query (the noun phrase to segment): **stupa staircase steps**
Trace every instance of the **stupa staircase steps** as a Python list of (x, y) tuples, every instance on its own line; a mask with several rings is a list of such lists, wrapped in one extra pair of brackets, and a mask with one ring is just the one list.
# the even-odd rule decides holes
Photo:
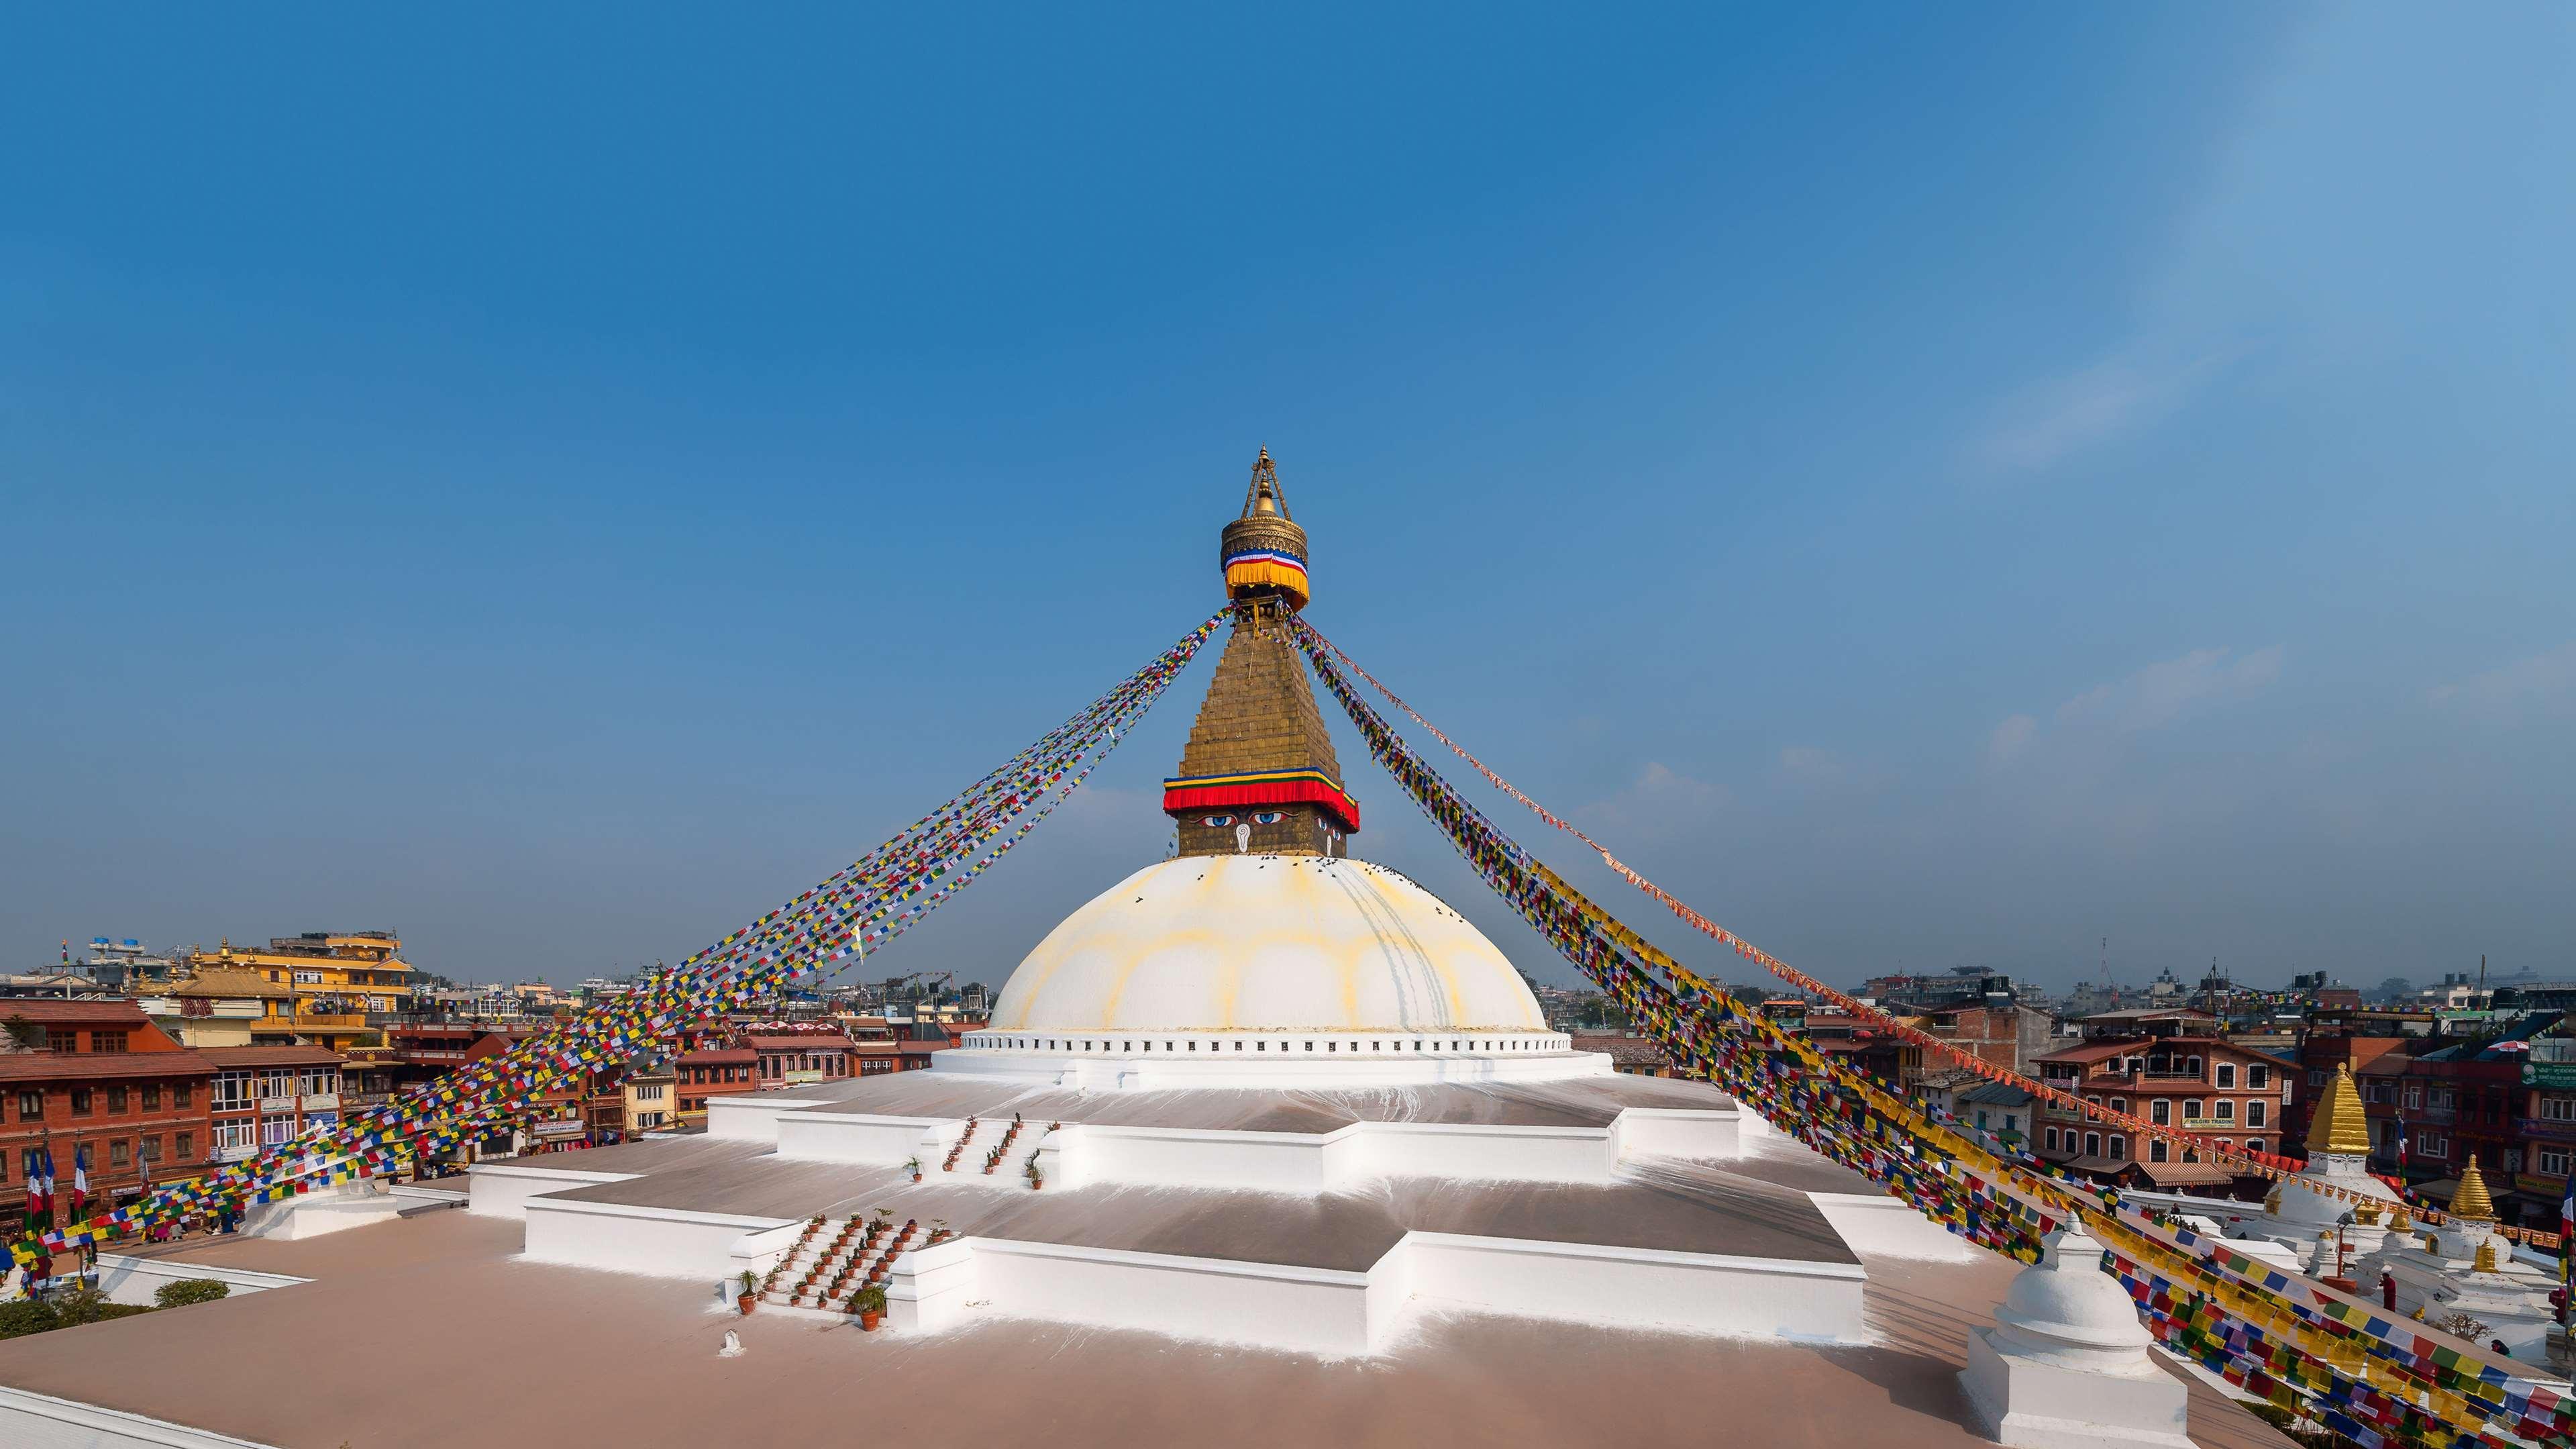
[[(890, 1259), (923, 1242), (922, 1230), (912, 1225), (891, 1226), (882, 1233), (872, 1231), (865, 1222), (853, 1217), (830, 1221), (804, 1234), (781, 1261), (780, 1270), (760, 1296), (760, 1301), (780, 1307), (835, 1312), (866, 1283), (868, 1271), (882, 1265), (890, 1267)], [(905, 1226), (911, 1226), (912, 1237), (904, 1238)]]

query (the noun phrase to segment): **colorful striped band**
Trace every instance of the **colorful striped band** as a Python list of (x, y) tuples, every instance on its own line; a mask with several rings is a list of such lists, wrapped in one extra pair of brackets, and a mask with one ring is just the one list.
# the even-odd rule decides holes
[(1358, 802), (1321, 771), (1305, 770), (1249, 773), (1207, 777), (1182, 777), (1165, 779), (1163, 810), (1176, 816), (1202, 810), (1305, 803), (1318, 805), (1348, 834), (1360, 829)]

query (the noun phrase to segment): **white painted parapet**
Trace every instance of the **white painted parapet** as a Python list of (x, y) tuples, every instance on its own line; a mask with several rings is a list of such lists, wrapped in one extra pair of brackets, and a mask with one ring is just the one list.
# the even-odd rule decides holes
[(953, 1326), (964, 1315), (967, 1303), (979, 1297), (980, 1261), (972, 1240), (956, 1239), (935, 1246), (908, 1251), (899, 1257), (885, 1284), (887, 1291), (887, 1324), (899, 1331), (935, 1332)]
[(962, 1120), (798, 1111), (778, 1114), (773, 1119), (777, 1154), (783, 1159), (892, 1166), (917, 1158), (932, 1172), (963, 1129)]
[(123, 1304), (153, 1305), (159, 1288), (176, 1281), (209, 1279), (226, 1284), (233, 1296), (295, 1286), (312, 1281), (306, 1278), (173, 1259), (150, 1259), (102, 1252), (98, 1259), (99, 1288), (111, 1301)]
[(2100, 1271), (2101, 1246), (2078, 1228), (2049, 1234), (2042, 1259), (2016, 1276), (1990, 1328), (1972, 1329), (1962, 1381), (1975, 1426), (2005, 1445), (2028, 1449), (2187, 1449), (2187, 1387), (2159, 1367), (2148, 1353), (2154, 1339), (2138, 1321), (2135, 1304), (2114, 1278)]
[(1365, 1272), (974, 1237), (903, 1255), (888, 1282), (889, 1325), (899, 1331), (935, 1331), (955, 1325), (976, 1307), (1003, 1314), (1337, 1355), (1361, 1355), (1385, 1349), (1411, 1308), (1426, 1306), (1809, 1342), (1862, 1343), (1865, 1272), (1859, 1265), (1801, 1262), (1411, 1231)]
[(1865, 1259), (1876, 1257), (1958, 1263), (1980, 1260), (1985, 1252), (1893, 1196), (1810, 1192), (1809, 1198), (1851, 1250)]
[(747, 1264), (737, 1250), (745, 1236), (797, 1225), (791, 1219), (535, 1197), (525, 1203), (525, 1255), (529, 1260), (658, 1276), (712, 1281), (738, 1275)]
[(1615, 1156), (1621, 1160), (1633, 1155), (1706, 1160), (1728, 1160), (1741, 1156), (1741, 1122), (1754, 1115), (1739, 1108), (1703, 1109), (1629, 1108), (1624, 1109), (1611, 1124)]
[(379, 1179), (285, 1199), (254, 1209), (240, 1230), (243, 1236), (265, 1239), (300, 1240), (397, 1219), (403, 1205)]
[(188, 1426), (0, 1385), (0, 1443), (15, 1449), (269, 1449), (259, 1443)]
[(528, 1199), (564, 1189), (632, 1180), (637, 1174), (606, 1173), (514, 1162), (478, 1163), (469, 1168), (468, 1211), (478, 1215), (523, 1219)]
[(780, 1117), (824, 1104), (829, 1099), (800, 1097), (787, 1093), (753, 1093), (707, 1098), (707, 1134), (711, 1139), (774, 1142), (777, 1138), (773, 1123)]

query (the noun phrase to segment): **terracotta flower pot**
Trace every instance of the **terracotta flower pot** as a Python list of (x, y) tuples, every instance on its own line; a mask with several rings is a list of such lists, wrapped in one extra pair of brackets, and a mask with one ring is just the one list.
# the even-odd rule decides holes
[(756, 1300), (753, 1294), (746, 1293), (738, 1296), (738, 1306), (741, 1316), (750, 1316), (753, 1312)]
[(880, 1327), (883, 1317), (882, 1312), (874, 1311), (862, 1311), (859, 1316), (862, 1330), (871, 1332), (875, 1331)]
[(915, 1184), (919, 1184), (923, 1179), (923, 1174), (917, 1171), (911, 1174), (911, 1179)]

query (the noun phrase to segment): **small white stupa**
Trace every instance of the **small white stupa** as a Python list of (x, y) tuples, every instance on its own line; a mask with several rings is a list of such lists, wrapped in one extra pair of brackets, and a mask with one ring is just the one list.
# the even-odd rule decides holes
[(2367, 1169), (2370, 1144), (2366, 1115), (2348, 1065), (2340, 1062), (2316, 1109), (2306, 1140), (2309, 1161), (2299, 1174), (2281, 1183), (2265, 1204), (2266, 1213), (2278, 1223), (2280, 1233), (2262, 1233), (2290, 1242), (2339, 1225), (2367, 1233), (2375, 1246), (2377, 1229), (2371, 1221), (2402, 1205), (2401, 1196)]

